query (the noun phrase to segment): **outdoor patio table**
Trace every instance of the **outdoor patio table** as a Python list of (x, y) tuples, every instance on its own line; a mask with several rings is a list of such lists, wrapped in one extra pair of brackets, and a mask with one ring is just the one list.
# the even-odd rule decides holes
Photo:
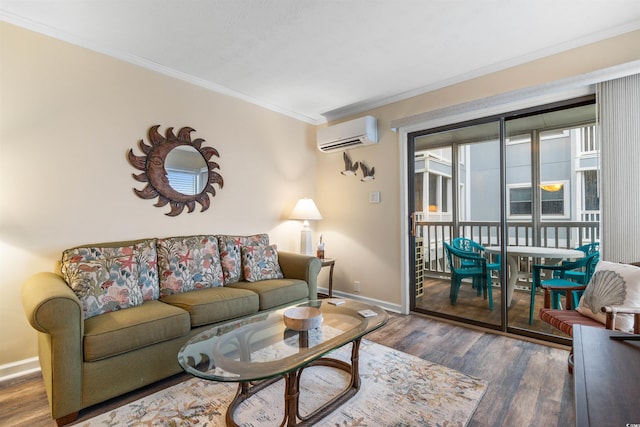
[[(569, 249), (546, 247), (524, 246), (507, 246), (506, 250), (507, 256), (507, 262), (509, 269), (507, 288), (507, 308), (511, 305), (513, 293), (518, 278), (524, 275), (519, 271), (518, 258), (520, 257), (543, 258), (546, 265), (555, 265), (563, 259), (574, 259), (581, 258), (585, 256), (584, 252), (573, 249)], [(485, 248), (485, 252), (493, 254), (501, 254), (501, 246), (491, 246)]]

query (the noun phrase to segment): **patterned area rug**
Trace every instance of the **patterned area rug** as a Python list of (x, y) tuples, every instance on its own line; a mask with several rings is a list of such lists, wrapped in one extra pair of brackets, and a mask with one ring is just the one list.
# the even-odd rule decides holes
[[(468, 423), (487, 387), (488, 382), (363, 339), (360, 349), (361, 388), (355, 396), (315, 425), (328, 427), (385, 426), (463, 426)], [(237, 389), (237, 383), (217, 383), (194, 378), (181, 383), (79, 424), (85, 426), (177, 426), (224, 427), (226, 410)], [(241, 404), (236, 412), (236, 422), (245, 427), (278, 426), (282, 420), (284, 387), (282, 381), (278, 381)], [(300, 399), (301, 413), (308, 413), (345, 387), (349, 378), (343, 371), (326, 367), (318, 366), (306, 369), (302, 377)], [(349, 361), (351, 345), (331, 352), (330, 357)]]

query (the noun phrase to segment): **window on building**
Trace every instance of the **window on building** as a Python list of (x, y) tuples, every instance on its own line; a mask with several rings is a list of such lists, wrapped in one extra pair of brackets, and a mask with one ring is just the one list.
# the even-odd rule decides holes
[(549, 191), (541, 188), (541, 212), (542, 216), (549, 215), (557, 216), (565, 214), (564, 207), (565, 204), (564, 199), (564, 192), (562, 187), (558, 190)]
[(531, 187), (525, 187), (523, 188), (510, 188), (508, 198), (509, 196), (509, 216), (524, 215), (531, 215), (532, 211), (532, 202)]
[(597, 170), (584, 170), (583, 173), (583, 179), (584, 209), (587, 211), (598, 211), (599, 209), (598, 176), (597, 178), (598, 173)]
[[(566, 182), (561, 183), (541, 184), (541, 215), (551, 217), (567, 216), (566, 210), (567, 200)], [(530, 217), (532, 214), (533, 201), (532, 203), (532, 190), (531, 186), (510, 187), (508, 193), (509, 216), (523, 216)]]
[(450, 182), (451, 178), (439, 174), (429, 173), (429, 199), (428, 210), (431, 212), (449, 212)]

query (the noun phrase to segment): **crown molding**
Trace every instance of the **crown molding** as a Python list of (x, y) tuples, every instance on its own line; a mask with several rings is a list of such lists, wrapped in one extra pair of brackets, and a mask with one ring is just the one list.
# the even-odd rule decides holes
[(361, 114), (370, 110), (431, 92), (466, 81), (530, 62), (601, 41), (635, 31), (640, 29), (640, 20), (633, 22), (604, 31), (599, 32), (545, 49), (485, 67), (476, 69), (432, 84), (391, 96), (371, 99), (326, 112), (322, 114), (329, 122), (357, 114)]
[(631, 62), (543, 84), (528, 87), (493, 96), (397, 119), (391, 121), (391, 129), (396, 130), (401, 129), (408, 132), (429, 127), (441, 126), (506, 112), (578, 97), (595, 93), (597, 84), (601, 82), (640, 73), (640, 59)]
[(186, 82), (213, 92), (231, 97), (301, 121), (315, 125), (326, 122), (325, 118), (320, 115), (314, 117), (285, 109), (265, 101), (257, 99), (219, 84), (195, 77), (134, 55), (128, 54), (108, 48), (95, 41), (90, 41), (40, 23), (20, 17), (10, 13), (0, 10), (0, 20), (4, 21), (28, 30), (45, 35), (64, 42), (96, 52), (151, 71)]

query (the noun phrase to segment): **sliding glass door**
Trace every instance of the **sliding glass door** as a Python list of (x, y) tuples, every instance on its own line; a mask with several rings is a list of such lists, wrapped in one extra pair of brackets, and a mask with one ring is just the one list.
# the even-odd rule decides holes
[[(504, 330), (512, 329), (529, 335), (554, 334), (553, 330), (538, 319), (537, 311), (542, 305), (542, 293), (532, 283), (531, 273), (532, 265), (552, 260), (525, 254), (533, 247), (552, 248), (573, 248), (599, 240), (598, 149), (595, 129), (595, 106), (593, 97), (553, 105), (410, 134), (408, 140), (411, 164), (409, 200), (413, 223), (410, 248), (414, 278), (412, 293), (412, 310)], [(473, 275), (473, 261), (454, 255), (456, 246), (485, 258), (490, 272), (485, 281)], [(524, 256), (512, 256), (506, 253), (513, 247), (523, 247)]]
[(506, 216), (508, 245), (529, 248), (545, 248), (547, 257), (528, 255), (526, 250), (512, 260), (518, 271), (510, 273), (518, 276), (513, 285), (514, 290), (508, 313), (508, 326), (541, 333), (555, 333), (553, 328), (539, 320), (538, 311), (543, 305), (543, 291), (532, 282), (532, 265), (537, 264), (555, 264), (564, 260), (553, 255), (554, 249), (574, 249), (593, 242), (599, 242), (599, 200), (597, 186), (598, 160), (598, 148), (595, 129), (595, 103), (589, 103), (525, 115), (505, 120), (506, 134), (506, 183)]
[(499, 121), (485, 123), (436, 132), (414, 138), (414, 204), (413, 208), (415, 224), (416, 272), (424, 277), (416, 277), (415, 307), (420, 310), (438, 313), (444, 317), (467, 320), (473, 323), (488, 324), (496, 327), (501, 324), (501, 292), (499, 271), (494, 270), (486, 280), (490, 283), (484, 288), (475, 285), (481, 281), (475, 280), (452, 283), (449, 279), (453, 264), (455, 269), (460, 260), (455, 258), (449, 259), (445, 244), (462, 244), (461, 238), (469, 239), (483, 246), (497, 245), (500, 219), (500, 168)]

